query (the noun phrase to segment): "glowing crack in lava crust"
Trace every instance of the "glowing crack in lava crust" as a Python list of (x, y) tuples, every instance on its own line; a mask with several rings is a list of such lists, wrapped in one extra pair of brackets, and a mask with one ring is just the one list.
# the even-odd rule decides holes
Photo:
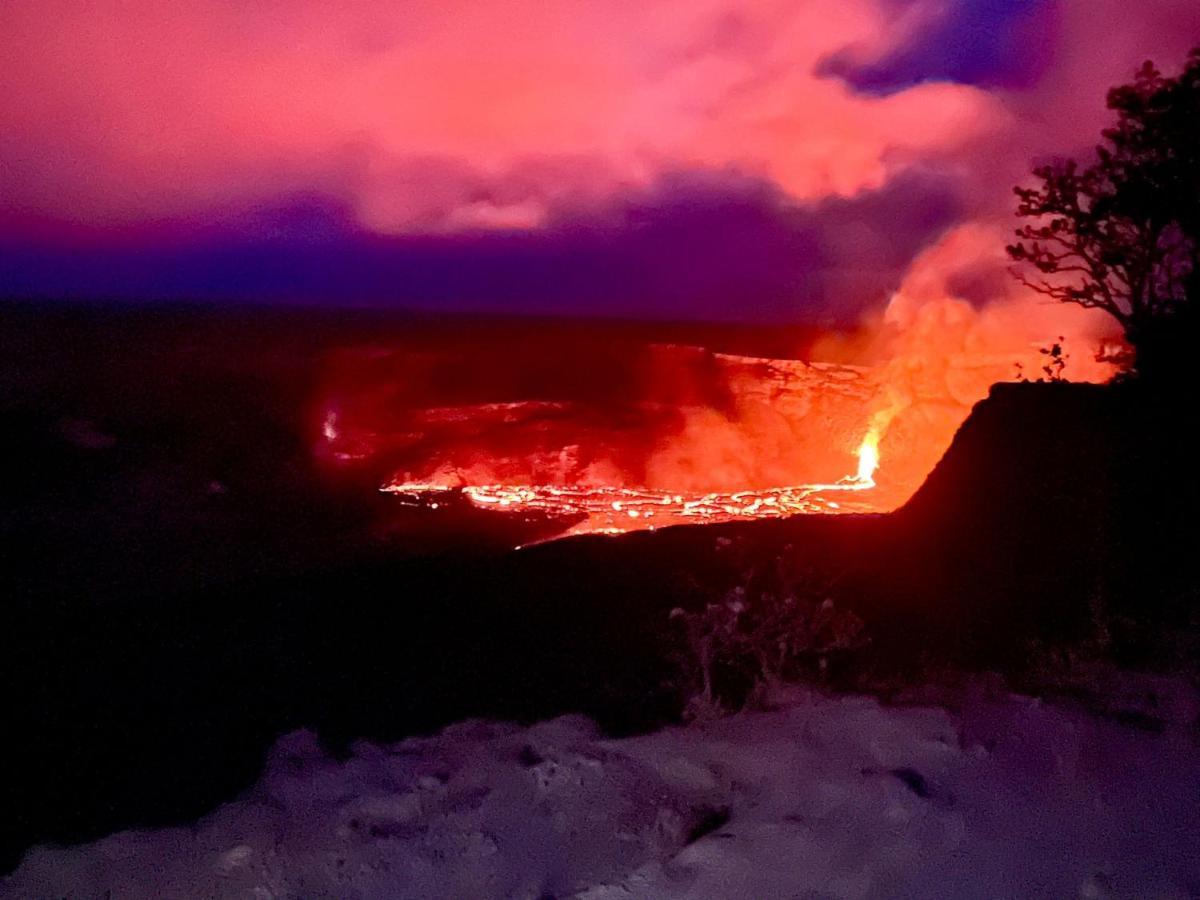
[[(815, 484), (753, 490), (692, 494), (642, 488), (538, 485), (471, 485), (456, 489), (476, 507), (509, 512), (537, 512), (551, 517), (584, 518), (557, 536), (593, 533), (616, 534), (677, 524), (779, 517), (798, 514), (864, 513), (877, 511), (871, 505), (856, 501), (844, 492), (860, 492), (875, 488), (873, 476), (878, 463), (878, 439), (870, 433), (859, 449), (859, 466), (856, 475), (831, 484)], [(394, 482), (381, 487), (382, 491), (403, 496), (408, 503), (438, 509), (440, 495), (455, 488), (425, 483)]]

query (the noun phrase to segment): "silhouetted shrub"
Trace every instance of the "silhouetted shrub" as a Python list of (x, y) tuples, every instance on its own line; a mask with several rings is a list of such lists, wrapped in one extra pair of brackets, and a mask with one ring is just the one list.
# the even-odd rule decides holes
[[(796, 555), (790, 546), (766, 564), (748, 565), (742, 569), (742, 581), (696, 611), (676, 608), (669, 614), (679, 629), (685, 717), (698, 718), (761, 703), (783, 682), (809, 677), (822, 677), (830, 658), (862, 646), (866, 642), (864, 623), (857, 615), (836, 605), (831, 584), (811, 571), (796, 569)], [(730, 547), (727, 541), (718, 550)]]

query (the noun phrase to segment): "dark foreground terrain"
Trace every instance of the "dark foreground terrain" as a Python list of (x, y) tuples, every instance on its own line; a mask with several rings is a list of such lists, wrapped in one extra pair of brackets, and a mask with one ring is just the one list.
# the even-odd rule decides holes
[(25, 312), (5, 314), (0, 413), (10, 464), (0, 475), (0, 680), (8, 745), (17, 753), (5, 782), (4, 869), (34, 842), (84, 840), (131, 825), (189, 821), (246, 788), (262, 769), (263, 755), (278, 735), (301, 726), (314, 729), (335, 753), (357, 738), (393, 739), (473, 716), (532, 720), (580, 710), (618, 733), (647, 728), (677, 715), (681, 701), (668, 614), (676, 606), (699, 607), (740, 583), (756, 561), (796, 557), (866, 622), (869, 644), (836, 660), (826, 677), (835, 685), (878, 686), (946, 667), (1022, 672), (1047, 653), (1093, 652), (1136, 667), (1188, 665), (1195, 622), (1197, 481), (1186, 436), (1194, 413), (1180, 389), (1056, 384), (1002, 385), (977, 408), (922, 491), (891, 516), (805, 519), (563, 541), (514, 552), (506, 548), (539, 529), (537, 522), (462, 519), (443, 533), (378, 527), (392, 510), (372, 486), (318, 470), (311, 451), (312, 366), (339, 326), (318, 320)]

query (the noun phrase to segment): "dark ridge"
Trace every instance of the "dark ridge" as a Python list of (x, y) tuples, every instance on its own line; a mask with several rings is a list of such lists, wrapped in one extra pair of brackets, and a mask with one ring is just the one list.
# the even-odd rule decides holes
[[(1198, 480), (1189, 438), (1196, 409), (1186, 389), (1151, 388), (1131, 382), (1107, 386), (1062, 383), (1000, 384), (972, 411), (943, 457), (913, 498), (890, 518), (897, 540), (910, 545), (914, 565), (924, 570), (923, 587), (941, 602), (947, 628), (958, 628), (964, 651), (981, 664), (1003, 660), (1002, 644), (1021, 639), (1061, 640), (1082, 638), (1098, 624), (1116, 627), (1128, 617), (1182, 626), (1190, 613), (1189, 593), (1197, 585), (1195, 553)], [(1134, 655), (1145, 652), (1133, 641), (1123, 649)]]

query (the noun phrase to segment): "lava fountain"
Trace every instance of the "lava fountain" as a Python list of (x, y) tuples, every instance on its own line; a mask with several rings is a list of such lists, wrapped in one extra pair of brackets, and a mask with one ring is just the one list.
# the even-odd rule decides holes
[(865, 487), (875, 487), (874, 475), (880, 463), (879, 436), (873, 429), (865, 437), (857, 452), (858, 460), (858, 467), (853, 481)]

